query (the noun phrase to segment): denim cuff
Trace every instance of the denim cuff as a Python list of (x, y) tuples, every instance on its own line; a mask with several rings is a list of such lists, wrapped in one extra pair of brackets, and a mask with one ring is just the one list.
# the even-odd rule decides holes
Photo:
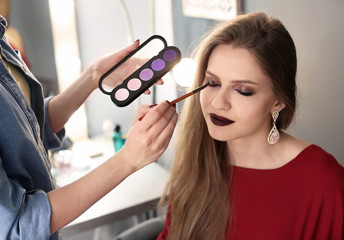
[(52, 149), (61, 147), (63, 139), (64, 139), (65, 135), (65, 128), (62, 128), (59, 132), (55, 133), (54, 132), (51, 127), (51, 124), (48, 112), (48, 105), (49, 101), (54, 97), (52, 96), (47, 98), (44, 101), (45, 120), (44, 127), (44, 144), (47, 148), (48, 149)]

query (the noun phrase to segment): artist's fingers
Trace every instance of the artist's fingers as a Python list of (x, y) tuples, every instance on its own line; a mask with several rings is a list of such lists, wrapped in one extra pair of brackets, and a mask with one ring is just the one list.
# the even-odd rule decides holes
[(135, 118), (132, 124), (133, 125), (135, 125), (137, 122), (142, 120), (146, 114), (156, 106), (156, 104), (152, 105), (149, 105), (151, 106), (145, 105), (141, 105), (138, 110), (136, 114)]
[[(130, 45), (129, 45), (116, 52), (111, 53), (100, 58), (99, 58), (98, 62), (99, 61), (97, 69), (99, 68), (100, 69), (96, 71), (103, 72), (103, 68), (107, 70), (112, 66), (117, 63), (132, 52), (133, 51), (139, 46), (140, 42), (141, 41), (137, 40)], [(131, 64), (134, 65), (140, 60), (134, 59), (135, 60), (130, 59), (127, 61), (131, 61), (135, 64)]]
[(149, 132), (151, 132), (153, 140), (154, 139), (155, 139), (163, 133), (173, 117), (176, 113), (176, 109), (174, 106), (170, 106), (164, 113), (164, 114), (159, 117), (159, 118), (149, 130)]
[(151, 94), (151, 93), (150, 89), (148, 89), (143, 93), (147, 95)]
[[(122, 154), (123, 159), (127, 159), (129, 164), (138, 169), (158, 159), (167, 148), (177, 121), (177, 114), (174, 107), (167, 102), (163, 102), (150, 110), (142, 121), (138, 122), (130, 128), (125, 145), (117, 154)], [(143, 106), (140, 111), (140, 115), (146, 111), (149, 110), (149, 106)]]
[(158, 85), (163, 85), (164, 83), (163, 79), (159, 79), (156, 83)]
[(159, 143), (160, 141), (161, 146), (160, 146), (162, 153), (166, 149), (169, 143), (174, 131), (176, 124), (177, 124), (178, 116), (177, 112), (174, 112), (172, 116), (168, 122), (167, 123), (162, 132), (156, 138)]
[(131, 53), (133, 51), (139, 46), (140, 42), (141, 41), (137, 40), (135, 41), (130, 45), (122, 49), (116, 53), (117, 57), (117, 58), (121, 59), (125, 57)]
[[(174, 131), (177, 121), (178, 117), (176, 112), (175, 111), (172, 115), (168, 114), (167, 114), (170, 118), (166, 116), (161, 117), (161, 119), (165, 119), (163, 122), (167, 124), (162, 124), (162, 122), (159, 122), (155, 123), (146, 135), (145, 144), (146, 144), (151, 147), (150, 151), (155, 154), (156, 158), (158, 158), (165, 151), (168, 146)], [(163, 127), (161, 129), (161, 126), (165, 126)], [(164, 121), (167, 120), (169, 121)]]
[(166, 149), (167, 148), (173, 133), (175, 127), (177, 122), (177, 114), (174, 107), (170, 106), (165, 112), (152, 126), (145, 134), (144, 144), (150, 147), (150, 151), (157, 157), (161, 156), (161, 155)]
[[(157, 105), (148, 112), (141, 121), (140, 124), (144, 126), (143, 130), (147, 130), (151, 128), (164, 114), (171, 106), (170, 105), (167, 101), (164, 101)], [(174, 109), (173, 109), (174, 111), (176, 110)], [(170, 111), (172, 110), (171, 108)]]
[(152, 110), (152, 108), (156, 107), (159, 104), (154, 104), (152, 105), (141, 105), (138, 110), (136, 114), (136, 118), (135, 116), (134, 121), (132, 125), (134, 125), (137, 123), (135, 122), (141, 121), (148, 112)]

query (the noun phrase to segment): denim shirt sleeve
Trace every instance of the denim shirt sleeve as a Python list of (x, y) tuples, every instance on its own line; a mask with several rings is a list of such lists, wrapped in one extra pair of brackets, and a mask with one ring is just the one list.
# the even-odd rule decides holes
[(48, 105), (49, 101), (54, 97), (49, 97), (44, 100), (45, 117), (44, 126), (44, 146), (48, 149), (52, 149), (60, 147), (62, 143), (62, 141), (65, 136), (65, 130), (64, 128), (57, 133), (54, 133), (54, 132), (51, 127), (51, 124), (48, 112)]
[[(50, 224), (51, 210), (49, 201), (46, 193), (40, 190), (28, 192), (16, 182), (8, 178), (6, 173), (3, 168), (0, 168), (0, 196), (8, 196), (7, 198), (1, 197), (0, 206), (0, 236), (5, 237), (4, 239), (50, 239)], [(0, 162), (2, 165), (2, 160), (0, 157)]]

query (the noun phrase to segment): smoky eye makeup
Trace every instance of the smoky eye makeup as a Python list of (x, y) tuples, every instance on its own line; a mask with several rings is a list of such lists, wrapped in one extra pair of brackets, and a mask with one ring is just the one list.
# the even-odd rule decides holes
[(146, 43), (150, 41), (154, 38), (158, 38), (163, 41), (165, 46), (157, 55), (153, 57), (144, 64), (123, 81), (121, 84), (116, 87), (111, 91), (106, 91), (102, 86), (102, 80), (106, 77), (113, 71), (120, 65), (133, 55), (128, 55), (125, 59), (115, 66), (102, 76), (99, 83), (99, 87), (102, 92), (110, 96), (112, 101), (119, 107), (123, 107), (128, 105), (136, 99), (150, 87), (160, 79), (176, 65), (181, 59), (181, 53), (179, 49), (173, 46), (167, 46), (165, 39), (158, 35), (154, 35), (149, 39), (141, 45), (134, 52), (143, 47)]
[(212, 79), (208, 79), (206, 82), (210, 84), (209, 87), (217, 87), (221, 86), (221, 83), (218, 81)]
[(205, 85), (205, 83), (209, 83), (209, 87), (217, 87), (221, 86), (221, 82), (213, 77), (210, 77), (206, 76), (203, 82)]
[(255, 93), (253, 92), (246, 92), (238, 90), (236, 90), (238, 93), (244, 96), (251, 96)]
[(206, 71), (204, 77), (203, 84), (209, 83), (209, 87), (216, 87), (221, 86), (221, 83), (217, 76), (208, 71)]
[(254, 90), (249, 87), (243, 86), (235, 86), (234, 88), (234, 92), (235, 91), (244, 96), (250, 96), (254, 95), (255, 91), (254, 93)]

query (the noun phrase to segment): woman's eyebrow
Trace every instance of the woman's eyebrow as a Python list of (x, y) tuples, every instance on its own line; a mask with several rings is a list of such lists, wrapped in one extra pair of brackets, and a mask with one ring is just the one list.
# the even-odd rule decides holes
[(233, 83), (239, 84), (238, 83), (244, 84), (242, 83), (246, 84), (259, 85), (257, 83), (250, 80), (233, 80)]
[[(242, 80), (233, 80), (233, 83), (237, 84), (239, 83), (244, 84), (242, 83), (247, 84), (258, 85), (257, 83), (250, 80), (244, 79)], [(209, 75), (217, 79), (220, 79), (217, 75), (213, 73), (208, 70), (205, 73), (205, 75)]]
[(215, 78), (219, 79), (219, 77), (212, 73), (208, 70), (205, 72), (205, 75), (210, 75)]

